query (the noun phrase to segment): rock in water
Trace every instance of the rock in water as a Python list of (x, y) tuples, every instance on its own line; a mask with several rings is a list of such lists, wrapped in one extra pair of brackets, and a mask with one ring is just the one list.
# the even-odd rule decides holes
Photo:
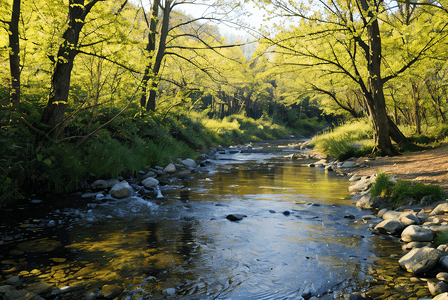
[(425, 248), (413, 249), (399, 260), (399, 265), (409, 272), (416, 273), (422, 273), (427, 271), (437, 264), (441, 256), (441, 252), (435, 248), (423, 247)]
[(157, 179), (150, 177), (142, 181), (142, 183), (146, 188), (150, 188), (155, 187), (158, 185), (159, 185), (159, 181)]
[(241, 220), (245, 217), (247, 217), (247, 215), (239, 214), (230, 214), (228, 215), (227, 215), (226, 219), (227, 219), (231, 221), (237, 221)]
[(111, 196), (118, 199), (126, 198), (131, 196), (131, 195), (134, 191), (127, 181), (123, 181), (119, 183), (114, 185), (110, 191)]

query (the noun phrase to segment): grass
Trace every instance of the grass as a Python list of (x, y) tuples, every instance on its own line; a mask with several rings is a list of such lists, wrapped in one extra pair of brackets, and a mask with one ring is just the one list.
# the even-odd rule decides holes
[(371, 153), (373, 149), (373, 130), (366, 118), (362, 120), (347, 122), (335, 128), (328, 129), (313, 138), (310, 144), (323, 153), (328, 155), (328, 156), (337, 158), (340, 160), (344, 160), (355, 155), (357, 157), (364, 156)]
[(371, 197), (374, 198), (378, 196), (388, 197), (390, 203), (396, 206), (401, 205), (403, 200), (407, 198), (412, 198), (419, 201), (425, 196), (430, 196), (433, 202), (436, 202), (443, 199), (444, 193), (440, 186), (434, 185), (426, 185), (420, 182), (406, 181), (400, 181), (394, 182), (390, 181), (390, 175), (379, 172), (377, 177), (370, 190)]

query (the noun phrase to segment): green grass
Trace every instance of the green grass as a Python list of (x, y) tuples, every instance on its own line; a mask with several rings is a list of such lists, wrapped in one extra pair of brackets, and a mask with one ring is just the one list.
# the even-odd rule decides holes
[(432, 201), (435, 202), (439, 201), (443, 199), (444, 193), (440, 186), (434, 185), (426, 185), (420, 182), (404, 181), (390, 182), (390, 175), (380, 172), (377, 177), (370, 190), (371, 197), (374, 198), (378, 196), (388, 197), (391, 204), (398, 206), (402, 204), (403, 199), (408, 198), (412, 198), (419, 201), (425, 196), (431, 196)]
[(359, 157), (367, 155), (371, 153), (373, 149), (373, 129), (369, 122), (365, 118), (363, 120), (348, 122), (333, 129), (329, 129), (318, 135), (313, 138), (310, 144), (323, 153), (329, 156), (344, 160), (350, 157), (355, 156)]

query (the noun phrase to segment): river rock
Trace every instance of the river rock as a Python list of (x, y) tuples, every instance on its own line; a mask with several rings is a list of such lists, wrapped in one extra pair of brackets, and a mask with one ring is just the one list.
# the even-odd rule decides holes
[(109, 299), (114, 299), (114, 298), (119, 296), (123, 291), (124, 289), (121, 287), (117, 285), (104, 285), (101, 290), (100, 296)]
[(394, 235), (399, 233), (399, 232), (405, 228), (405, 226), (398, 220), (392, 219), (388, 219), (381, 222), (375, 226), (375, 229), (382, 233)]
[(103, 189), (107, 189), (111, 188), (115, 185), (119, 183), (120, 181), (116, 179), (111, 179), (109, 180), (98, 180), (91, 184), (91, 187), (94, 189), (100, 188)]
[(382, 214), (382, 218), (385, 220), (396, 219), (398, 220), (401, 217), (402, 213), (397, 211), (388, 210)]
[(372, 180), (370, 177), (366, 176), (365, 176), (360, 179), (356, 181), (354, 181), (354, 185), (353, 183), (349, 188), (349, 192), (352, 193), (356, 193), (367, 190), (372, 182)]
[(448, 282), (448, 273), (446, 272), (441, 272), (437, 274), (436, 277), (439, 280), (443, 281)]
[(3, 299), (6, 300), (29, 300), (34, 299), (32, 300), (37, 300), (44, 299), (38, 296), (34, 293), (27, 290), (9, 290), (4, 294)]
[(159, 186), (159, 181), (157, 179), (150, 177), (147, 178), (142, 181), (143, 186), (145, 186), (147, 188), (152, 188), (157, 186), (158, 184)]
[(150, 177), (156, 177), (157, 175), (154, 171), (150, 171), (145, 174), (141, 176), (142, 181), (143, 180)]
[(351, 176), (349, 180), (349, 182), (352, 182), (360, 180), (362, 177), (360, 175), (354, 174), (356, 175)]
[(22, 284), (22, 280), (18, 277), (20, 276), (13, 276), (9, 278), (6, 281), (7, 284), (11, 285), (16, 286), (16, 287), (21, 285)]
[(36, 282), (34, 283), (28, 284), (26, 287), (26, 289), (36, 294), (42, 294), (47, 293), (53, 290), (53, 287), (50, 285), (44, 282)]
[(164, 173), (175, 173), (177, 170), (174, 164), (171, 163), (167, 165), (163, 170)]
[(418, 242), (430, 242), (434, 239), (436, 234), (433, 230), (416, 225), (411, 225), (404, 229), (401, 236), (402, 241), (407, 242), (415, 241)]
[(390, 197), (382, 197), (378, 196), (371, 200), (371, 205), (370, 203), (371, 208), (383, 209), (386, 208), (390, 207), (389, 198)]
[(448, 212), (448, 203), (444, 203), (440, 204), (435, 208), (431, 211), (430, 215), (441, 215)]
[(123, 181), (119, 183), (114, 185), (110, 191), (111, 196), (118, 199), (126, 198), (131, 196), (134, 191), (127, 181)]
[(432, 243), (428, 242), (410, 242), (408, 243), (403, 245), (402, 248), (405, 251), (407, 251), (418, 248), (422, 248), (430, 245)]
[(412, 225), (416, 225), (420, 224), (420, 220), (414, 213), (410, 212), (405, 212), (400, 215), (399, 220), (403, 225), (408, 226)]
[(433, 298), (432, 300), (448, 300), (448, 293), (446, 292), (441, 294), (440, 294)]
[(358, 207), (362, 209), (370, 209), (371, 207), (371, 199), (370, 194), (369, 194), (362, 196), (356, 203), (356, 207)]
[(400, 266), (409, 272), (416, 273), (420, 273), (425, 272), (429, 270), (436, 265), (440, 258), (441, 254), (439, 250), (433, 248), (425, 247), (418, 249), (414, 249), (401, 258), (398, 262)]
[(346, 161), (344, 162), (338, 167), (343, 168), (349, 168), (353, 167), (356, 163), (357, 162), (350, 161)]
[(192, 159), (188, 158), (181, 161), (181, 162), (185, 167), (190, 168), (196, 168), (197, 166), (196, 162)]
[(231, 221), (237, 221), (241, 220), (245, 217), (247, 217), (247, 215), (239, 214), (230, 214), (226, 216), (226, 220), (227, 219)]
[(9, 290), (15, 290), (16, 288), (14, 286), (10, 285), (4, 285), (0, 286), (0, 294), (4, 294), (5, 293)]
[(445, 292), (448, 292), (448, 283), (444, 282), (445, 281), (440, 281), (436, 279), (429, 279), (427, 280), (428, 288), (429, 290), (432, 295), (436, 295), (441, 294)]

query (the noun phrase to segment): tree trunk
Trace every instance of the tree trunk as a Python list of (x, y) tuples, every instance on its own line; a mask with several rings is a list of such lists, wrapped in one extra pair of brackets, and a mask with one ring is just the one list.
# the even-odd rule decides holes
[(415, 122), (414, 124), (416, 128), (416, 132), (419, 136), (421, 133), (421, 115), (419, 101), (420, 99), (419, 94), (419, 90), (418, 85), (416, 82), (412, 81), (411, 83), (412, 89), (412, 93), (414, 108), (414, 117)]
[(166, 41), (168, 34), (169, 30), (171, 7), (173, 0), (166, 0), (165, 5), (163, 9), (163, 15), (162, 26), (160, 36), (159, 45), (153, 69), (151, 81), (151, 86), (150, 93), (147, 105), (147, 111), (152, 110), (150, 111), (155, 111), (156, 105), (156, 100), (157, 92), (159, 84), (160, 68), (165, 55), (166, 45)]
[(20, 111), (20, 72), (20, 57), (19, 34), (19, 28), (20, 10), (21, 0), (14, 0), (12, 10), (11, 16), (11, 20), (9, 23), (9, 29), (8, 33), (9, 37), (9, 45), (11, 49), (9, 52), (10, 70), (10, 104), (12, 109), (15, 110)]
[(58, 52), (51, 80), (49, 99), (42, 116), (41, 122), (50, 126), (52, 130), (52, 135), (53, 139), (58, 139), (64, 128), (62, 122), (64, 118), (65, 109), (68, 99), (70, 84), (71, 72), (73, 68), (74, 59), (78, 53), (77, 49), (80, 33), (84, 25), (85, 18), (95, 4), (101, 0), (93, 0), (84, 6), (84, 0), (69, 0), (69, 22), (68, 27), (63, 35), (63, 42), (60, 46)]
[(151, 19), (148, 25), (149, 25), (148, 43), (146, 47), (146, 50), (148, 54), (148, 64), (145, 69), (145, 73), (143, 78), (142, 93), (140, 103), (142, 108), (146, 108), (147, 98), (147, 94), (148, 82), (150, 81), (151, 77), (152, 68), (152, 64), (154, 53), (156, 46), (156, 33), (158, 21), (159, 8), (160, 4), (160, 0), (155, 0), (152, 7), (151, 12)]

